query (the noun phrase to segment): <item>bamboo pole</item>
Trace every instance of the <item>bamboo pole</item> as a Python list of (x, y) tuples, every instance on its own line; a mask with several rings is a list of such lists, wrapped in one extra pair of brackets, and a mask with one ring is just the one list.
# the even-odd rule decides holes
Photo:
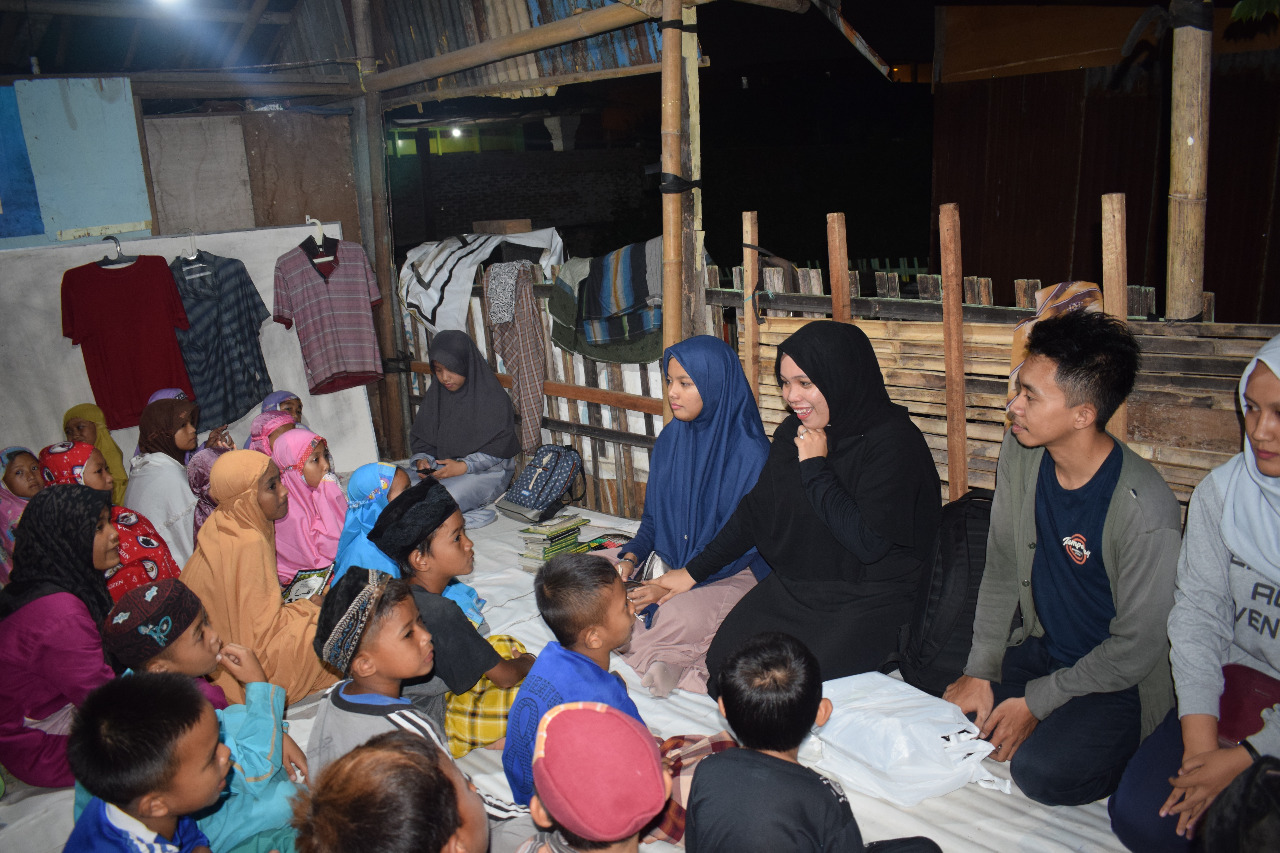
[[(1128, 311), (1126, 209), (1126, 198), (1122, 192), (1102, 195), (1103, 298), (1105, 310), (1111, 315), (1127, 322)], [(1123, 403), (1110, 419), (1109, 428), (1112, 434), (1124, 441), (1128, 439), (1127, 403)]]
[(845, 213), (828, 213), (827, 218), (827, 232), (832, 302), (832, 317), (836, 322), (851, 322), (850, 284)]
[[(663, 0), (661, 132), (661, 169), (664, 174), (680, 176), (681, 118), (683, 99), (682, 64), (682, 13), (680, 0)], [(662, 195), (663, 249), (663, 349), (678, 343), (682, 338), (683, 262), (681, 193), (667, 192)], [(664, 423), (671, 420), (669, 404), (664, 407)]]
[(965, 399), (961, 243), (958, 204), (942, 204), (940, 211), (940, 248), (942, 272), (942, 298), (947, 426), (947, 453), (949, 501), (957, 500), (968, 491), (967, 430)]
[(758, 217), (755, 211), (742, 213), (743, 227), (742, 231), (743, 253), (743, 308), (741, 315), (743, 330), (743, 348), (745, 352), (745, 362), (744, 367), (748, 384), (758, 404), (760, 396), (759, 381), (759, 326), (756, 315), (757, 303), (753, 302), (752, 296), (759, 285), (758, 250), (745, 246), (758, 246)]
[(1169, 204), (1168, 225), (1166, 318), (1171, 321), (1189, 320), (1201, 316), (1204, 285), (1204, 243), (1207, 184), (1212, 30), (1187, 25), (1175, 28), (1173, 47)]
[[(703, 214), (701, 189), (696, 187), (681, 195), (682, 293), (682, 312), (681, 339), (699, 334), (706, 307), (707, 270), (704, 261), (704, 245)], [(681, 118), (680, 162), (683, 175), (695, 183), (702, 178), (701, 158), (700, 89), (696, 7), (685, 5), (682, 9), (682, 21), (685, 27), (681, 34), (683, 108)]]

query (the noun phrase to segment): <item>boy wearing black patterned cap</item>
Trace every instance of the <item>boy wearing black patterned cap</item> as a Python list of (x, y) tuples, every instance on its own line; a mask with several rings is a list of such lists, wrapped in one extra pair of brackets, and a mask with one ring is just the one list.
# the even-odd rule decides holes
[[(262, 667), (252, 650), (236, 644), (223, 643), (210, 625), (200, 599), (179, 580), (163, 579), (136, 587), (122, 596), (105, 618), (101, 629), (104, 650), (122, 666), (139, 673), (168, 673), (189, 678), (216, 708), (219, 741), (230, 750), (231, 766), (226, 792), (215, 807), (200, 811), (196, 822), (215, 850), (230, 849), (244, 843), (258, 844), (260, 849), (293, 850), (293, 831), (286, 825), (291, 813), (291, 800), (308, 769), (302, 750), (288, 734), (283, 718), (286, 698), (284, 689), (268, 682)], [(222, 690), (204, 678), (220, 666), (245, 685), (245, 704), (228, 705)], [(77, 785), (76, 817), (89, 802), (89, 795)]]
[[(408, 584), (381, 572), (353, 567), (325, 594), (313, 646), (321, 660), (342, 672), (347, 678), (330, 688), (319, 708), (306, 750), (312, 778), (318, 778), (326, 766), (381, 732), (404, 730), (434, 742), (451, 762), (446, 740), (437, 725), (400, 696), (401, 681), (430, 673), (435, 664), (432, 637), (421, 622)], [(491, 852), (511, 850), (532, 832), (533, 824), (523, 809), (485, 797), (491, 828)]]

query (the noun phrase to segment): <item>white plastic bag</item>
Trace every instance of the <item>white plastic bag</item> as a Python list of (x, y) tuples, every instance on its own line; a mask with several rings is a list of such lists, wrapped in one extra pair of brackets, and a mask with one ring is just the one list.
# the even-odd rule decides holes
[(989, 742), (978, 739), (979, 729), (963, 715), (958, 707), (881, 673), (867, 673), (825, 682), (823, 693), (835, 706), (829, 722), (816, 732), (823, 755), (814, 762), (819, 769), (837, 777), (845, 787), (903, 806), (914, 806), (925, 799), (949, 793), (970, 782), (1009, 793), (1011, 784), (994, 776), (982, 766), (982, 761), (993, 749)]

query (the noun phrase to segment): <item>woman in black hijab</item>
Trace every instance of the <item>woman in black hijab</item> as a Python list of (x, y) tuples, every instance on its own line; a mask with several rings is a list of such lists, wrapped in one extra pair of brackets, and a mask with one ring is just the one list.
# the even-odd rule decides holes
[(927, 444), (905, 409), (890, 402), (875, 354), (864, 332), (850, 324), (819, 320), (804, 327), (778, 346), (776, 371), (782, 396), (793, 412), (775, 431), (769, 455), (758, 481), (717, 536), (685, 569), (663, 575), (658, 582), (678, 594), (748, 548), (756, 547), (775, 571), (745, 596), (723, 622), (708, 652), (709, 688), (714, 697), (719, 664), (746, 639), (764, 631), (783, 631), (803, 641), (818, 656), (824, 681), (875, 669), (895, 650), (899, 627), (908, 621), (923, 568), (932, 555), (941, 513), (940, 482)]
[(515, 429), (513, 403), (470, 337), (461, 331), (448, 330), (438, 333), (431, 343), (430, 354), (434, 378), (419, 408), (410, 435), (411, 464), (423, 476), (435, 476), (453, 496), (466, 517), (468, 527), (483, 526), (497, 516), (493, 510), (476, 510), (501, 496), (511, 480), (520, 448)]
[(115, 676), (105, 661), (98, 627), (112, 606), (103, 573), (119, 565), (118, 536), (110, 522), (111, 493), (79, 485), (53, 485), (33, 496), (17, 529), (11, 582), (0, 594), (0, 748), (0, 763), (22, 781), (42, 787), (66, 786), (74, 782), (66, 757), (66, 737), (73, 711), (93, 689)]

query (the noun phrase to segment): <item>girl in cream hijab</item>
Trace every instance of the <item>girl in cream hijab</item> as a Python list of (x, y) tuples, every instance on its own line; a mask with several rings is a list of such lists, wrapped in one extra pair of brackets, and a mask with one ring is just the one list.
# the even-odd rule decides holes
[[(289, 705), (334, 683), (339, 676), (320, 663), (312, 648), (320, 608), (317, 600), (309, 599), (285, 604), (276, 571), (275, 521), (288, 513), (289, 497), (276, 464), (258, 451), (232, 450), (222, 455), (212, 466), (209, 491), (218, 506), (199, 531), (195, 552), (182, 573), (182, 580), (203, 601), (213, 628), (224, 641), (242, 644), (255, 651), (271, 683), (285, 688)], [(243, 687), (229, 673), (219, 671), (213, 679), (232, 702), (243, 701)]]

